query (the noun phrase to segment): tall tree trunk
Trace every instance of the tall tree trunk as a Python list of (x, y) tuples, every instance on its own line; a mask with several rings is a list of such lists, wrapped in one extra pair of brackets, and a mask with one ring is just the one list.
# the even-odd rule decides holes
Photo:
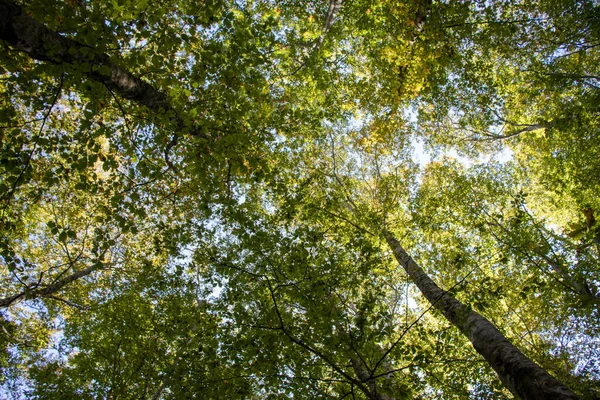
[(15, 295), (0, 299), (0, 308), (8, 308), (9, 306), (17, 304), (24, 300), (40, 298), (52, 296), (61, 290), (65, 286), (83, 277), (88, 275), (97, 270), (103, 268), (101, 264), (98, 264), (79, 271), (77, 271), (68, 276), (45, 287), (37, 289), (28, 290)]
[(454, 325), (468, 338), (478, 353), (482, 355), (498, 375), (503, 384), (515, 395), (526, 400), (544, 400), (579, 399), (577, 396), (546, 371), (531, 360), (509, 342), (499, 330), (489, 321), (463, 304), (447, 292), (441, 289), (407, 253), (393, 235), (385, 230), (384, 236), (396, 259), (427, 299), (432, 304)]

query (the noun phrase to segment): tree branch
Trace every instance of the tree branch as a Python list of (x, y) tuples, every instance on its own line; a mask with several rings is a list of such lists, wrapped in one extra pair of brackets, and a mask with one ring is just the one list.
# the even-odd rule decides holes
[(352, 377), (326, 356), (324, 354), (308, 345), (301, 340), (294, 337), (287, 329), (283, 321), (275, 295), (270, 281), (267, 277), (266, 280), (271, 297), (274, 304), (275, 310), (280, 326), (281, 331), (287, 336), (289, 340), (315, 355), (327, 363), (334, 370), (350, 382), (356, 385), (368, 396), (370, 395), (369, 389), (362, 383)]
[[(27, 15), (19, 5), (7, 0), (0, 0), (0, 40), (4, 41), (15, 50), (26, 54), (30, 57), (37, 60), (62, 65), (70, 65), (76, 68), (81, 65), (90, 65), (89, 70), (81, 72), (89, 78), (104, 85), (124, 98), (146, 107), (154, 113), (161, 115), (170, 115), (169, 119), (175, 126), (178, 131), (197, 137), (209, 139), (202, 126), (189, 126), (180, 112), (175, 109), (167, 95), (155, 88), (147, 82), (135, 76), (130, 72), (114, 63), (107, 54), (96, 52), (92, 47), (63, 36), (41, 24)], [(165, 152), (167, 164), (170, 164), (168, 153), (174, 145), (172, 140)]]

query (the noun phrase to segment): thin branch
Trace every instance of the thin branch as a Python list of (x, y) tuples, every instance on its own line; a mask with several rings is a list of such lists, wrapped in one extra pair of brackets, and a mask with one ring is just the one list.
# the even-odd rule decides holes
[(164, 153), (164, 158), (166, 163), (168, 167), (174, 171), (176, 173), (178, 173), (178, 169), (173, 165), (170, 159), (170, 153), (173, 148), (178, 144), (179, 136), (179, 135), (175, 133), (165, 148)]
[[(448, 290), (443, 292), (435, 301), (431, 302), (430, 306), (421, 313), (418, 318), (413, 321), (408, 327), (406, 327), (398, 338), (382, 356), (375, 365), (372, 371), (376, 371), (383, 361), (400, 342), (402, 339), (414, 325), (418, 323), (423, 317), (427, 313), (444, 297), (450, 293), (464, 282), (478, 267), (477, 265), (469, 271), (461, 280), (456, 283)], [(375, 379), (371, 375), (370, 379)]]
[(88, 308), (72, 302), (68, 300), (52, 295), (48, 295), (43, 297), (58, 301), (63, 303), (71, 307), (76, 308), (82, 311), (84, 311)]
[(466, 26), (487, 25), (497, 24), (502, 25), (519, 24), (533, 22), (543, 22), (547, 19), (537, 18), (527, 18), (529, 19), (505, 20), (507, 21), (499, 20), (491, 20), (471, 22), (467, 22), (450, 24), (441, 26), (442, 29), (448, 29), (458, 27)]
[(15, 193), (17, 188), (20, 181), (24, 175), (30, 164), (33, 156), (37, 148), (40, 138), (45, 127), (47, 121), (52, 111), (58, 100), (63, 87), (64, 79), (64, 71), (61, 75), (59, 84), (50, 106), (42, 119), (42, 123), (38, 133), (37, 137), (34, 142), (33, 148), (30, 152), (20, 173), (13, 183), (11, 189), (6, 195), (1, 196), (6, 198), (6, 203), (3, 208), (3, 215), (10, 204), (10, 203)]
[(270, 281), (267, 276), (266, 280), (272, 300), (274, 304), (275, 311), (280, 325), (281, 331), (287, 336), (289, 340), (296, 344), (325, 361), (334, 370), (350, 382), (355, 384), (369, 397), (369, 391), (367, 387), (359, 381), (349, 375), (336, 364), (321, 352), (313, 348), (302, 341), (296, 338), (288, 331), (282, 318), (273, 288)]
[(343, 220), (357, 229), (361, 231), (369, 234), (373, 236), (377, 236), (372, 232), (363, 227), (360, 226), (345, 217), (332, 212), (326, 209), (321, 207), (317, 207), (317, 209), (328, 214), (333, 217), (336, 218)]
[[(568, 283), (557, 277), (546, 269), (541, 267), (531, 254), (520, 246), (513, 246), (512, 244), (508, 243), (491, 229), (489, 229), (489, 232), (497, 241), (508, 245), (526, 258), (543, 273), (548, 276), (566, 289), (576, 294), (582, 294), (574, 287), (573, 287)], [(536, 251), (537, 255), (540, 257), (561, 276), (566, 279), (565, 275), (570, 278), (570, 275), (566, 274), (558, 264), (551, 261), (547, 256), (545, 257), (540, 253)], [(485, 210), (482, 211), (485, 213), (490, 220), (486, 221), (488, 225), (499, 227), (507, 235), (512, 236), (512, 232), (497, 220)], [(572, 278), (567, 280), (571, 282)]]

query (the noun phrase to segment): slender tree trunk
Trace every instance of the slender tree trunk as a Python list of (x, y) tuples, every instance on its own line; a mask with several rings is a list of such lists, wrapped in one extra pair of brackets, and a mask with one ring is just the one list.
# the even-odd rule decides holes
[(362, 382), (366, 382), (367, 384), (369, 394), (367, 394), (370, 400), (395, 400), (394, 398), (384, 394), (378, 393), (375, 379), (372, 379), (372, 375), (363, 368), (360, 361), (355, 358), (351, 358), (351, 364), (357, 377)]
[(482, 316), (469, 308), (439, 287), (407, 253), (391, 233), (386, 231), (384, 235), (386, 240), (393, 252), (396, 259), (427, 299), (454, 325), (469, 339), (478, 353), (482, 355), (498, 375), (503, 384), (515, 395), (526, 400), (544, 400), (579, 399), (577, 396), (546, 371), (531, 360), (507, 340), (504, 336), (492, 323)]
[(568, 271), (566, 267), (554, 261), (549, 257), (543, 254), (539, 254), (542, 259), (551, 267), (554, 272), (562, 278), (564, 284), (572, 289), (576, 293), (577, 293), (583, 302), (600, 305), (600, 297), (593, 293), (587, 283), (584, 279), (578, 279), (572, 276)]
[(19, 303), (24, 300), (40, 298), (51, 296), (57, 293), (65, 286), (83, 277), (88, 275), (97, 270), (103, 268), (99, 265), (94, 265), (82, 270), (75, 272), (61, 280), (57, 281), (50, 285), (40, 289), (29, 290), (15, 295), (0, 299), (0, 308), (5, 308)]

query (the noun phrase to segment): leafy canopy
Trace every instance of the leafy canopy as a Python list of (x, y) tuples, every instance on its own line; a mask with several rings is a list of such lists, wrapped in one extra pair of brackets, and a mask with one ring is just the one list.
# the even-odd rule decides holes
[[(381, 234), (390, 230), (441, 287), (494, 323), (518, 348), (584, 398), (596, 398), (600, 390), (598, 331), (600, 233), (598, 107), (600, 10), (594, 1), (493, 1), (489, 2), (391, 1), (275, 1), (259, 0), (71, 1), (33, 0), (18, 4), (0, 0), (3, 51), (0, 55), (0, 165), (1, 382), (0, 397), (19, 398), (479, 398), (502, 399), (512, 396), (463, 336), (426, 302), (393, 258)], [(38, 27), (15, 39), (16, 20)], [(37, 47), (27, 47), (44, 26), (45, 36)]]

